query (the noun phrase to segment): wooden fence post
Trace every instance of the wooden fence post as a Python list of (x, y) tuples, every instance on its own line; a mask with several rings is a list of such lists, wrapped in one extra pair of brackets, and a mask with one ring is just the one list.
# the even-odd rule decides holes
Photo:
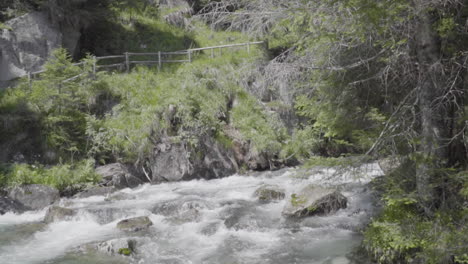
[(162, 62), (161, 51), (158, 51), (158, 70), (161, 70), (162, 66)]
[(32, 89), (32, 76), (30, 71), (28, 71), (27, 75), (28, 73), (28, 82), (30, 90)]
[(96, 65), (97, 63), (96, 56), (93, 56), (93, 63), (92, 67), (93, 75), (93, 79), (95, 79), (96, 75)]
[(188, 52), (188, 57), (190, 64), (192, 61), (192, 51), (190, 50), (186, 51)]
[(268, 40), (266, 40), (263, 42), (265, 50), (268, 50), (269, 49), (269, 45)]
[(125, 52), (125, 58), (126, 72), (129, 73), (130, 69), (129, 55), (128, 52)]

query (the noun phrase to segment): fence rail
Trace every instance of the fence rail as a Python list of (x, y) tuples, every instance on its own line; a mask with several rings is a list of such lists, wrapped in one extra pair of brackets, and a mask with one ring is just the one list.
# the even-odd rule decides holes
[[(221, 55), (223, 49), (238, 47), (246, 47), (248, 53), (250, 53), (252, 45), (268, 44), (263, 41), (255, 41), (257, 42), (252, 42), (231, 44), (207, 47), (189, 49), (171, 52), (147, 52), (143, 53), (133, 52), (126, 52), (122, 55), (116, 55), (93, 57), (92, 63), (93, 75), (100, 69), (119, 67), (129, 72), (132, 64), (141, 64), (145, 65), (150, 64), (158, 64), (158, 68), (160, 69), (164, 63), (192, 63), (193, 55), (201, 51), (211, 50), (211, 57), (215, 57), (215, 50), (219, 50)], [(47, 71), (42, 69), (41, 71), (29, 72), (27, 74), (30, 86), (33, 78)], [(157, 60), (152, 59), (144, 60), (130, 60), (131, 56), (135, 57), (142, 56), (157, 56)], [(98, 62), (110, 59), (122, 59), (123, 61), (119, 63), (107, 64), (98, 64)], [(83, 73), (72, 77), (61, 82), (66, 83), (75, 80), (85, 74)], [(82, 62), (71, 64), (74, 66), (85, 66), (87, 62), (83, 61)], [(187, 56), (187, 59), (174, 58), (170, 58), (170, 56), (181, 56), (183, 55)]]

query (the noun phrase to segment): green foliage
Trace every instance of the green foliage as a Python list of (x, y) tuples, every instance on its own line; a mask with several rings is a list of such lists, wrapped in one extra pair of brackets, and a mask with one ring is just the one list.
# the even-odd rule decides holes
[[(78, 66), (72, 65), (71, 59), (64, 49), (59, 49), (54, 52), (52, 56), (45, 66), (46, 72), (41, 75), (41, 79), (33, 82), (30, 89), (25, 83), (18, 93), (22, 93), (23, 99), (28, 104), (31, 109), (39, 114), (40, 118), (42, 136), (45, 140), (46, 144), (46, 148), (57, 152), (61, 156), (67, 155), (72, 162), (76, 155), (84, 156), (86, 151), (86, 140), (85, 133), (87, 116), (93, 112), (91, 111), (92, 105), (90, 99), (107, 92), (107, 88), (89, 78), (91, 75), (91, 63), (85, 64), (84, 69)], [(76, 76), (80, 77), (70, 81), (67, 80)]]
[(12, 30), (12, 28), (11, 27), (4, 24), (0, 22), (0, 30), (4, 30), (4, 29), (8, 30)]
[(450, 204), (441, 204), (432, 217), (425, 216), (420, 209), (418, 198), (415, 192), (414, 171), (410, 162), (405, 162), (403, 166), (384, 178), (376, 187), (384, 191), (383, 199), (384, 209), (380, 216), (372, 222), (365, 232), (365, 239), (364, 243), (367, 249), (379, 263), (389, 263), (418, 261), (424, 263), (452, 263), (450, 258), (460, 259), (459, 263), (463, 263), (464, 254), (468, 249), (468, 239), (466, 198), (459, 194), (462, 190), (467, 181), (466, 172), (452, 173), (451, 177), (445, 178), (444, 182), (447, 194), (445, 198)]
[(240, 92), (238, 95), (238, 105), (235, 106), (232, 111), (232, 118), (234, 126), (241, 131), (246, 140), (251, 141), (259, 152), (272, 153), (278, 153), (283, 149), (283, 144), (288, 136), (285, 128), (280, 125), (281, 123), (276, 116), (265, 113), (263, 108), (258, 103), (256, 99), (244, 92)]
[(435, 26), (436, 27), (435, 29), (439, 35), (439, 36), (443, 38), (447, 38), (451, 36), (453, 36), (456, 25), (454, 18), (450, 17), (451, 18), (443, 18), (438, 21)]
[(33, 165), (21, 164), (15, 164), (10, 166), (7, 172), (3, 173), (3, 177), (2, 181), (3, 185), (38, 184), (43, 184), (53, 186), (60, 190), (62, 190), (69, 186), (82, 183), (97, 183), (100, 179), (94, 170), (94, 160), (90, 159), (87, 159), (74, 164), (61, 164), (54, 166), (48, 167), (38, 164)]
[(130, 256), (133, 252), (130, 248), (121, 248), (118, 250), (118, 254), (126, 256)]

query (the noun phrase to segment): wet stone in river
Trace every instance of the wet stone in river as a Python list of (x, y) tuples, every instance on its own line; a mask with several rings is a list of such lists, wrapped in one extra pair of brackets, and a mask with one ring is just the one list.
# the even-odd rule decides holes
[(123, 231), (132, 232), (136, 232), (146, 230), (151, 226), (153, 225), (152, 221), (146, 216), (141, 216), (143, 217), (138, 217), (127, 219), (121, 221), (117, 223), (117, 228)]

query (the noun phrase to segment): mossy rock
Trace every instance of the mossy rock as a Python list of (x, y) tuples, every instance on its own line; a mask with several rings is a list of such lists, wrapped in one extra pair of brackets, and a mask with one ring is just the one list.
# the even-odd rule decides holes
[(309, 185), (303, 189), (297, 194), (292, 194), (282, 213), (285, 217), (299, 218), (317, 215), (326, 215), (347, 207), (347, 198), (335, 189), (322, 187), (313, 185)]
[(264, 185), (259, 188), (255, 191), (254, 196), (257, 197), (260, 202), (264, 203), (268, 203), (276, 201), (283, 200), (285, 197), (285, 191), (277, 186), (271, 185)]
[(146, 216), (141, 216), (143, 217), (139, 217), (127, 219), (121, 221), (117, 224), (117, 228), (123, 231), (132, 232), (136, 232), (144, 230), (146, 230), (151, 226), (153, 225), (152, 221)]

